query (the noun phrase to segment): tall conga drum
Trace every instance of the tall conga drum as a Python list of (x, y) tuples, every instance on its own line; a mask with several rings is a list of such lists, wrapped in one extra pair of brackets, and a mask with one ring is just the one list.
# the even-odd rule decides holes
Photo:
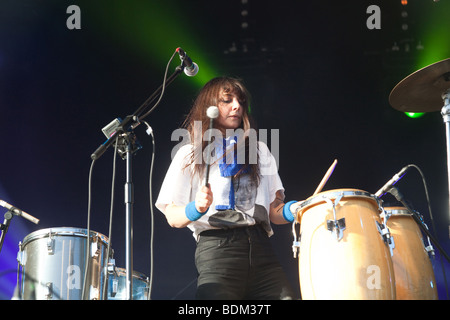
[(302, 299), (336, 300), (354, 300), (358, 299), (367, 300), (394, 300), (396, 296), (394, 270), (391, 258), (391, 253), (385, 228), (380, 217), (380, 207), (375, 196), (365, 191), (354, 189), (337, 189), (320, 193), (308, 199), (300, 206), (297, 217), (297, 221), (300, 225), (299, 277)]
[(396, 283), (397, 300), (437, 300), (438, 296), (434, 272), (429, 256), (424, 243), (422, 234), (418, 225), (406, 208), (402, 207), (386, 207), (387, 225), (395, 240), (395, 249), (392, 257), (394, 268)]

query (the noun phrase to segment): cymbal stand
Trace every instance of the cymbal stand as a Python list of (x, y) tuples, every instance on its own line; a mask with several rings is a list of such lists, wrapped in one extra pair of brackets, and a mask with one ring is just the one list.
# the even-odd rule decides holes
[(446, 143), (447, 159), (448, 189), (449, 199), (448, 197), (449, 205), (449, 212), (448, 212), (450, 215), (450, 87), (446, 92), (442, 94), (442, 97), (444, 101), (444, 105), (441, 111), (441, 115), (442, 115), (446, 130), (446, 139), (447, 145)]

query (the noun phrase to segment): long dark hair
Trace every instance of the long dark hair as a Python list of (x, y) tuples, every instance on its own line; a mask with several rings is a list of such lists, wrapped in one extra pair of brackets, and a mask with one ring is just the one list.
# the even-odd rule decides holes
[[(242, 119), (240, 127), (244, 132), (248, 132), (248, 130), (253, 129), (255, 133), (254, 123), (249, 114), (250, 98), (250, 94), (240, 79), (229, 77), (217, 77), (206, 83), (197, 96), (190, 111), (182, 126), (187, 129), (192, 143), (195, 141), (194, 132), (194, 121), (201, 121), (202, 127), (201, 133), (203, 138), (205, 131), (209, 129), (209, 119), (206, 114), (207, 107), (216, 106), (220, 103), (220, 94), (223, 92), (227, 94), (234, 94), (239, 101), (243, 110)], [(245, 146), (245, 163), (242, 168), (234, 177), (239, 177), (245, 170), (250, 175), (252, 180), (258, 185), (260, 180), (260, 174), (258, 162), (254, 163), (250, 163), (249, 158), (249, 139), (247, 135), (244, 140)], [(202, 174), (205, 168), (205, 163), (202, 161), (195, 161), (195, 154), (202, 154), (209, 142), (207, 141), (202, 141), (201, 145), (196, 146), (195, 144), (189, 160), (187, 166), (194, 164), (194, 173)], [(194, 148), (201, 148), (201, 151), (196, 153)]]

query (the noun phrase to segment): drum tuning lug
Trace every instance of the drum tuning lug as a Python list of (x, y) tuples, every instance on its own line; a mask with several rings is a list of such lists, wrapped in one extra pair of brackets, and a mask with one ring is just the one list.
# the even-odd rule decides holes
[(91, 243), (91, 257), (94, 258), (98, 258), (100, 254), (100, 249), (97, 243), (97, 241)]
[(383, 207), (379, 207), (380, 214), (380, 218), (387, 223), (387, 222), (391, 216), (392, 214), (392, 212), (389, 212), (385, 211)]
[(343, 237), (343, 231), (346, 229), (345, 218), (342, 218), (338, 220), (327, 220), (327, 229), (331, 232), (335, 234), (337, 242), (338, 241), (340, 241)]
[(17, 256), (16, 258), (19, 265), (23, 266), (25, 263), (25, 257), (24, 252), (22, 247), (22, 243), (20, 240), (18, 247), (19, 245), (19, 250), (17, 254)]
[(435, 258), (435, 252), (434, 248), (431, 243), (431, 241), (429, 237), (427, 237), (428, 245), (429, 246), (425, 246), (425, 243), (424, 245), (426, 252), (430, 254), (431, 258)]
[(336, 207), (344, 195), (344, 193), (340, 193), (335, 199), (334, 202), (330, 199), (324, 196), (323, 198), (332, 208), (334, 220), (327, 220), (327, 230), (335, 234), (337, 242), (338, 241), (340, 241), (343, 237), (343, 230), (345, 230), (346, 226), (345, 222), (345, 218), (337, 219)]
[(19, 265), (23, 266), (24, 264), (23, 259), (24, 261), (23, 256), (23, 251), (18, 251), (16, 259)]
[(391, 256), (393, 256), (393, 250), (395, 247), (394, 239), (391, 235), (388, 227), (384, 224), (382, 224), (377, 221), (376, 220), (376, 225), (379, 232), (383, 240), (389, 248)]
[(47, 300), (52, 300), (53, 296), (53, 283), (51, 282), (47, 282), (45, 286), (46, 290), (45, 296)]
[(292, 249), (293, 251), (293, 255), (294, 259), (297, 258), (298, 252), (299, 254), (300, 246), (300, 241), (293, 241)]
[(293, 255), (294, 259), (297, 258), (298, 253), (300, 249), (300, 241), (301, 235), (297, 236), (297, 232), (296, 227), (297, 222), (295, 220), (292, 224), (292, 232), (294, 240), (292, 245)]
[(51, 230), (49, 233), (49, 237), (47, 241), (47, 252), (49, 255), (53, 255), (54, 253), (54, 246), (55, 242), (53, 237), (52, 236)]
[(119, 279), (118, 279), (114, 277), (115, 278), (111, 279), (111, 297), (115, 297), (119, 289)]
[(89, 295), (90, 300), (98, 300), (99, 294), (99, 289), (95, 287), (92, 285), (90, 285), (90, 293), (89, 291), (90, 297)]
[(429, 245), (430, 246), (425, 247), (425, 249), (431, 256), (433, 259), (435, 256), (435, 252), (433, 246)]
[(107, 266), (107, 270), (108, 274), (113, 274), (115, 271), (115, 259), (110, 259)]

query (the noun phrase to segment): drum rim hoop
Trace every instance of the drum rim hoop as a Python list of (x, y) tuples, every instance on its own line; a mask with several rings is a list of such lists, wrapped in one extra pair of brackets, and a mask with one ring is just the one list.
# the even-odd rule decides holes
[[(133, 272), (133, 278), (146, 282), (148, 282), (148, 276), (145, 275), (145, 274), (135, 270)], [(114, 273), (117, 274), (126, 275), (126, 269), (121, 267), (115, 267)], [(120, 272), (117, 272), (118, 271)]]
[(303, 211), (308, 207), (325, 201), (323, 198), (324, 194), (331, 195), (331, 196), (327, 198), (335, 198), (338, 196), (342, 195), (342, 197), (360, 197), (373, 200), (378, 205), (376, 196), (366, 191), (355, 189), (334, 189), (336, 190), (331, 190), (320, 193), (304, 201), (299, 207), (299, 211)]
[[(86, 238), (87, 233), (87, 229), (83, 228), (71, 227), (56, 227), (52, 228), (48, 228), (37, 230), (25, 236), (22, 242), (22, 247), (24, 247), (30, 242), (40, 239), (48, 237), (50, 233), (54, 236), (76, 236)], [(104, 243), (108, 244), (109, 240), (106, 236), (100, 233), (90, 229), (90, 235), (99, 237)]]
[(412, 214), (404, 207), (385, 207), (384, 210), (392, 216), (412, 216)]

